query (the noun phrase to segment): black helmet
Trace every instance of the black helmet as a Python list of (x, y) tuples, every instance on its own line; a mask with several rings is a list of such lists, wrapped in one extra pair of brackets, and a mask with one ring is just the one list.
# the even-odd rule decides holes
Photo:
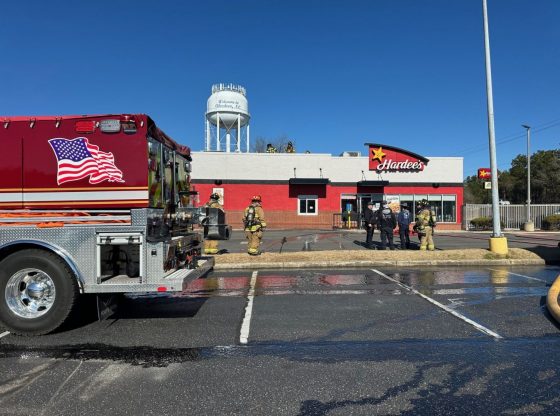
[(429, 203), (427, 199), (422, 199), (420, 202), (420, 206), (425, 207), (429, 205)]
[(216, 200), (216, 201), (220, 199), (220, 195), (217, 193), (213, 193), (210, 195), (210, 199), (215, 200)]

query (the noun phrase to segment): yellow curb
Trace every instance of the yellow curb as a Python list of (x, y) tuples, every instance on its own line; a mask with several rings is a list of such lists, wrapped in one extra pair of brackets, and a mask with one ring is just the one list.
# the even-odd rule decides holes
[(283, 262), (279, 261), (263, 262), (237, 263), (227, 263), (215, 264), (214, 269), (219, 270), (233, 269), (240, 270), (251, 269), (293, 269), (326, 268), (353, 268), (376, 267), (408, 267), (412, 266), (416, 267), (437, 266), (502, 266), (525, 265), (544, 265), (545, 261), (541, 259), (497, 259), (495, 260), (429, 260), (407, 261), (338, 261), (312, 262)]

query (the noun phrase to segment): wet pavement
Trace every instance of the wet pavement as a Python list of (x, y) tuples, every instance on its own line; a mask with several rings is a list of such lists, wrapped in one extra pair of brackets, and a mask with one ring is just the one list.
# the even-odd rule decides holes
[[(5, 335), (0, 338), (0, 414), (97, 415), (101, 411), (115, 415), (256, 414), (260, 415), (483, 414), (556, 414), (560, 403), (560, 346), (559, 327), (549, 316), (544, 305), (548, 287), (560, 272), (557, 266), (524, 267), (391, 269), (213, 272), (207, 278), (194, 281), (185, 293), (154, 296), (125, 296), (115, 314), (101, 323), (86, 315), (72, 327), (52, 335), (30, 338)], [(241, 342), (243, 331), (247, 331), (247, 344)]]

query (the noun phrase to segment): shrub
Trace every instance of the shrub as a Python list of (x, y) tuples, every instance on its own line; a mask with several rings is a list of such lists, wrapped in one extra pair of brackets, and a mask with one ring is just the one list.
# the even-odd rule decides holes
[(560, 228), (560, 214), (553, 214), (547, 216), (543, 218), (542, 225), (542, 229), (549, 230), (559, 230)]
[[(478, 217), (471, 220), (470, 221), (471, 227), (476, 230), (491, 230), (493, 227), (493, 219), (490, 217)], [(505, 224), (501, 221), (501, 227), (504, 228)]]

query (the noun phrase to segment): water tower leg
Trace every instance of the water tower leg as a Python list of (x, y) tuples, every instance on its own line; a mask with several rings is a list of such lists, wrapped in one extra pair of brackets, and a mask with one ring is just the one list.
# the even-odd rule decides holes
[(229, 153), (230, 151), (230, 145), (231, 137), (230, 130), (227, 130), (226, 133), (226, 152)]
[(246, 152), (249, 153), (250, 149), (249, 132), (249, 124), (247, 124), (246, 129)]
[(210, 124), (208, 119), (206, 119), (206, 142), (205, 147), (206, 151), (210, 151), (211, 150), (210, 137)]
[(217, 117), (216, 130), (216, 149), (217, 151), (221, 151), (220, 140), (220, 115), (218, 112), (216, 116)]
[(238, 114), (237, 121), (238, 121), (237, 132), (237, 146), (236, 151), (239, 152), (240, 152), (241, 133), (241, 119), (240, 114)]

